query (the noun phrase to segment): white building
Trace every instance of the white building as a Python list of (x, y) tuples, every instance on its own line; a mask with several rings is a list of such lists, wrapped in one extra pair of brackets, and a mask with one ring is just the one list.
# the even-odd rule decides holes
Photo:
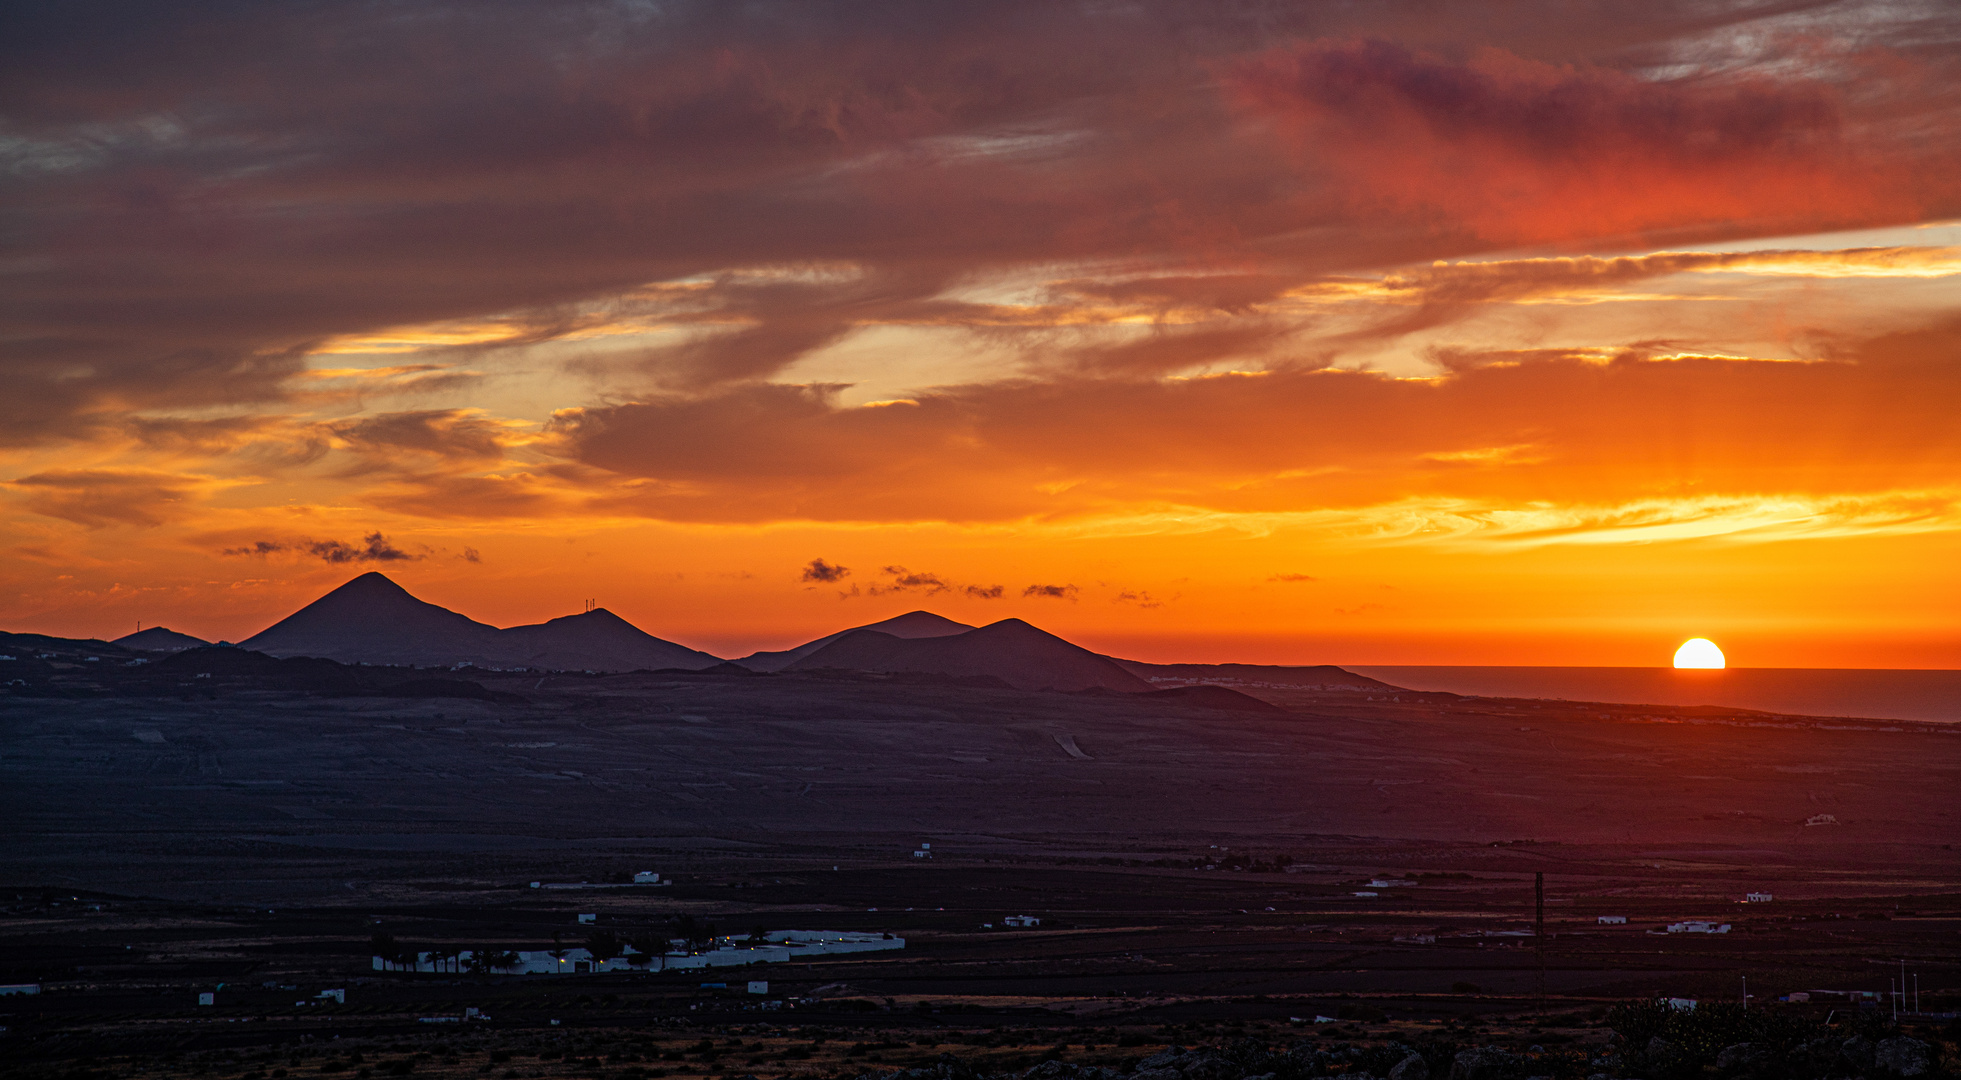
[(636, 872), (632, 884), (640, 886), (664, 886), (672, 884), (671, 880), (663, 880), (658, 872), (649, 870)]
[(1718, 924), (1710, 921), (1690, 920), (1667, 925), (1667, 933), (1684, 933), (1725, 934), (1731, 931), (1731, 924)]
[(1353, 892), (1353, 896), (1357, 898), (1376, 898), (1379, 894), (1374, 891), (1365, 891), (1357, 891)]
[(1027, 915), (1011, 915), (1003, 918), (1003, 924), (1008, 927), (1025, 928), (1037, 927), (1041, 925), (1041, 918)]
[(1602, 925), (1626, 925), (1628, 921), (1627, 917), (1623, 915), (1602, 915), (1597, 918), (1597, 924)]
[(1751, 892), (1746, 894), (1746, 903), (1765, 903), (1772, 902), (1774, 898), (1772, 893), (1767, 892)]

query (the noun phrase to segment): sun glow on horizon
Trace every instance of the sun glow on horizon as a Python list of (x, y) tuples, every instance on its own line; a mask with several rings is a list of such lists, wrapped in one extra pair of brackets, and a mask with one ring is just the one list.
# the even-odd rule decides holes
[(1682, 644), (1674, 654), (1673, 665), (1675, 669), (1726, 669), (1726, 660), (1724, 654), (1714, 643), (1705, 638), (1693, 638)]

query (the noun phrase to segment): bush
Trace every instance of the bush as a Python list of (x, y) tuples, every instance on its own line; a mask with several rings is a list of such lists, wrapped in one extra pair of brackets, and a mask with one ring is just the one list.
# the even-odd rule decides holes
[(1818, 1025), (1795, 1015), (1775, 1013), (1764, 1009), (1748, 1010), (1733, 1003), (1704, 1003), (1691, 1010), (1677, 1010), (1661, 999), (1618, 1005), (1608, 1011), (1607, 1024), (1624, 1039), (1630, 1057), (1645, 1059), (1648, 1068), (1660, 1075), (1692, 1076), (1714, 1063), (1725, 1048), (1746, 1042), (1774, 1061), (1792, 1057), (1801, 1045), (1825, 1033)]

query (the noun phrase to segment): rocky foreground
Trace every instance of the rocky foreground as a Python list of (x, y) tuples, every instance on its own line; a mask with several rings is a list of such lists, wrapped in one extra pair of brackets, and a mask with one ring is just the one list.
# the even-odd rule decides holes
[(1523, 1052), (1497, 1046), (1458, 1047), (1441, 1041), (1417, 1045), (1393, 1042), (1370, 1046), (1300, 1047), (1279, 1051), (1252, 1039), (1215, 1049), (1174, 1047), (1137, 1061), (1133, 1071), (1048, 1060), (1018, 1074), (989, 1074), (948, 1053), (932, 1064), (896, 1071), (862, 1073), (857, 1080), (1068, 1080), (1296, 1080), (1300, 1078), (1340, 1077), (1344, 1080), (1560, 1080), (1573, 1076), (1601, 1080), (1714, 1076), (1744, 1080), (1874, 1080), (1881, 1078), (1946, 1076), (1937, 1044), (1898, 1034), (1876, 1039), (1857, 1034), (1847, 1038), (1822, 1037), (1794, 1045), (1735, 1043), (1721, 1048), (1708, 1063), (1694, 1049), (1655, 1034), (1639, 1047), (1616, 1035), (1614, 1049), (1592, 1057), (1585, 1051), (1547, 1051), (1537, 1045)]

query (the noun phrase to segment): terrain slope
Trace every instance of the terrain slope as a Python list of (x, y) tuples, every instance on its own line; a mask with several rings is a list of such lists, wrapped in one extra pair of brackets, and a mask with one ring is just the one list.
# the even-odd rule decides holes
[(1122, 668), (1116, 662), (1017, 619), (1007, 619), (956, 635), (926, 638), (902, 638), (872, 629), (854, 630), (785, 667), (785, 671), (835, 669), (883, 672), (911, 672), (966, 677), (990, 677), (1016, 689), (1075, 691), (1095, 689), (1135, 692), (1151, 690), (1153, 686)]
[(789, 649), (780, 651), (760, 651), (732, 662), (757, 671), (779, 671), (855, 630), (873, 630), (904, 639), (941, 637), (960, 634), (975, 629), (972, 625), (958, 622), (923, 610), (917, 610), (889, 619), (859, 627), (848, 628)]
[(311, 656), (351, 663), (439, 666), (461, 664), (607, 670), (675, 668), (702, 669), (724, 662), (719, 658), (647, 634), (603, 608), (538, 624), (500, 629), (415, 597), (382, 573), (370, 572), (355, 578), (242, 643), (243, 647), (280, 657)]

